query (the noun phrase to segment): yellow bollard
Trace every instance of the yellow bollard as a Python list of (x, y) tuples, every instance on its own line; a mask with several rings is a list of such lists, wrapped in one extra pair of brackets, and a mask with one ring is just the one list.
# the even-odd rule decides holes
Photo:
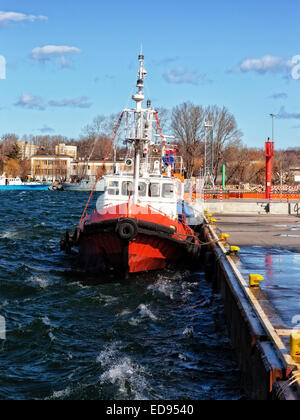
[(208, 222), (209, 223), (210, 223), (213, 216), (211, 213), (207, 213), (209, 214), (206, 214), (206, 218)]
[(229, 252), (232, 254), (237, 254), (240, 250), (240, 248), (236, 246), (230, 246)]
[(260, 286), (260, 282), (264, 280), (264, 277), (258, 274), (250, 274), (249, 277), (249, 286), (252, 288), (259, 288)]
[(298, 363), (300, 363), (300, 333), (294, 332), (296, 333), (291, 334), (290, 339), (290, 353), (292, 358)]

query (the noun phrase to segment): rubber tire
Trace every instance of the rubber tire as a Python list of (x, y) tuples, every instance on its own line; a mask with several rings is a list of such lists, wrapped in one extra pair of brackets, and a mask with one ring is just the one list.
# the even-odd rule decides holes
[(134, 221), (130, 220), (124, 219), (117, 224), (116, 231), (118, 235), (121, 240), (131, 241), (132, 240), (136, 237), (138, 233), (138, 229), (137, 225)]

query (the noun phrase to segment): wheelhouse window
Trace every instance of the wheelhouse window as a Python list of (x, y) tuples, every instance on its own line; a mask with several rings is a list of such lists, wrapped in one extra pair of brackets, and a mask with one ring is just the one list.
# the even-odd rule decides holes
[(117, 187), (118, 189), (119, 185), (119, 182), (117, 181), (110, 181), (109, 183), (109, 187)]
[(139, 189), (138, 187), (139, 192), (139, 196), (142, 197), (146, 197), (147, 193), (147, 184), (143, 182), (140, 182), (139, 185)]
[(174, 196), (174, 185), (172, 184), (163, 184), (162, 189), (162, 194), (163, 198), (173, 198)]
[(149, 197), (160, 197), (160, 184), (158, 183), (150, 183), (149, 188)]
[(107, 191), (109, 195), (119, 196), (120, 194), (119, 186), (119, 182), (117, 181), (110, 181), (108, 185), (108, 189)]
[(122, 195), (126, 196), (133, 195), (134, 192), (133, 187), (133, 182), (129, 181), (126, 181), (122, 183)]

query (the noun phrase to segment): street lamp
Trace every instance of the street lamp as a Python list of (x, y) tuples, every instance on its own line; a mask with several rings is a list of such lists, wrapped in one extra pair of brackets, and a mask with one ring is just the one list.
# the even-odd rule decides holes
[(274, 118), (276, 118), (276, 115), (271, 113), (272, 114), (269, 114), (272, 119), (272, 142), (274, 142)]
[[(209, 174), (210, 170), (208, 169), (207, 160), (207, 138), (208, 128), (213, 129), (214, 125), (213, 126), (213, 122), (207, 121), (204, 122), (205, 132), (205, 145), (204, 156), (205, 174), (205, 179)], [(213, 154), (214, 150), (213, 149), (213, 139), (212, 137), (211, 148), (211, 176), (213, 173), (213, 167), (214, 161)]]

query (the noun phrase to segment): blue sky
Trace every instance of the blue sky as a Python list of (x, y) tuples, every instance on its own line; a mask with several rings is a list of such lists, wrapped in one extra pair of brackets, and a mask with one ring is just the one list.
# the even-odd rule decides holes
[(278, 1), (198, 0), (171, 0), (144, 2), (134, 0), (107, 2), (100, 0), (26, 1), (2, 0), (0, 6), (0, 55), (4, 56), (7, 62), (6, 79), (0, 79), (0, 134), (11, 132), (19, 134), (59, 134), (78, 138), (83, 127), (100, 114), (118, 113), (126, 106), (135, 84), (138, 63), (137, 58), (141, 43), (145, 57), (145, 66), (148, 71), (146, 94), (152, 99), (154, 106), (171, 108), (187, 100), (203, 106), (215, 104), (227, 107), (235, 116), (248, 146), (262, 146), (267, 136), (271, 135), (270, 113), (276, 114), (275, 137), (277, 148), (300, 146), (300, 79), (292, 78), (292, 70), (298, 75), (291, 58), (300, 55), (300, 0)]

